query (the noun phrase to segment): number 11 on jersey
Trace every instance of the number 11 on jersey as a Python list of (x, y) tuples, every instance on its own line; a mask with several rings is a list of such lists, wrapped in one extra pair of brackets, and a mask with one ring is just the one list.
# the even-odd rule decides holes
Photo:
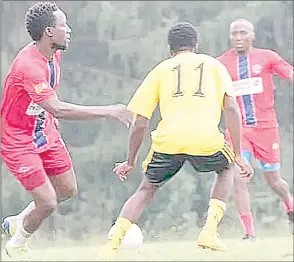
[[(202, 63), (194, 69), (195, 71), (195, 73), (199, 73), (199, 79), (198, 83), (195, 83), (195, 90), (196, 90), (193, 95), (194, 96), (200, 97), (204, 97), (204, 94), (202, 90), (202, 86), (203, 70), (203, 63)], [(173, 97), (183, 96), (184, 94), (181, 84), (181, 73), (182, 75), (181, 68), (181, 64), (172, 69), (177, 72), (177, 86), (176, 90), (173, 94)]]

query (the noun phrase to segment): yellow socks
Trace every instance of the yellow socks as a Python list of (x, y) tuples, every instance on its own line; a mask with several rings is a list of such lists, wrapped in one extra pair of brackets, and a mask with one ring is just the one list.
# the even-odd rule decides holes
[(131, 228), (132, 224), (133, 223), (129, 220), (123, 217), (118, 217), (116, 221), (115, 226), (113, 232), (108, 240), (108, 242), (110, 242), (113, 248), (119, 248), (119, 246), (126, 232)]
[(131, 228), (132, 224), (132, 222), (126, 218), (122, 217), (118, 217), (115, 224), (116, 226), (120, 226), (125, 232), (129, 230)]
[(217, 229), (220, 222), (224, 215), (224, 214), (226, 207), (226, 203), (220, 200), (216, 199), (211, 199), (209, 203), (209, 207), (208, 209), (206, 221), (204, 226), (203, 229), (214, 233), (217, 232)]

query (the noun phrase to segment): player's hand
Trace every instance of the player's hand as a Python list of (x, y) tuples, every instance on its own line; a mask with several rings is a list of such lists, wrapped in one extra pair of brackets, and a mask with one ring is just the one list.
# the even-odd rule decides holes
[(116, 104), (118, 105), (113, 105), (110, 112), (110, 117), (122, 123), (129, 128), (133, 120), (133, 113), (128, 110), (127, 109), (125, 105), (121, 104)]
[(253, 176), (254, 172), (252, 167), (249, 163), (244, 157), (240, 155), (236, 155), (235, 159), (235, 163), (237, 164), (240, 169), (240, 174), (241, 178), (248, 179), (249, 182)]
[(129, 164), (128, 161), (127, 161), (120, 163), (116, 163), (114, 168), (113, 171), (118, 178), (119, 178), (121, 182), (124, 182), (127, 178), (128, 174), (132, 171), (134, 166)]
[(59, 120), (56, 118), (54, 118), (54, 124), (57, 130), (58, 128), (59, 130)]

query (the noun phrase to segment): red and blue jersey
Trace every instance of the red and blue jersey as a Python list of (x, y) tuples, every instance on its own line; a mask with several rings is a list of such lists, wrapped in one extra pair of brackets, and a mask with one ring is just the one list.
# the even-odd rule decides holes
[(293, 66), (280, 57), (276, 52), (266, 49), (251, 48), (252, 49), (247, 56), (237, 56), (232, 48), (217, 58), (224, 64), (229, 72), (232, 78), (237, 101), (241, 110), (243, 126), (250, 127), (277, 127), (278, 125), (274, 104), (274, 85), (272, 75), (277, 75), (282, 78), (289, 78), (293, 71)]
[(38, 105), (47, 100), (54, 94), (59, 83), (60, 75), (60, 51), (56, 52), (51, 60), (48, 60), (39, 50), (34, 43), (30, 43), (19, 52), (14, 59), (4, 83), (1, 106), (1, 150), (6, 152), (16, 150), (30, 150), (36, 152), (46, 151), (52, 144), (60, 139), (60, 135), (55, 126), (53, 116)]

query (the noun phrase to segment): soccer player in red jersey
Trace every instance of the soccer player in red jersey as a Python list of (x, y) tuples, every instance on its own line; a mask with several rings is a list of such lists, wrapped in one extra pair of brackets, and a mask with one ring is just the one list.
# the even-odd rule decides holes
[(67, 19), (64, 13), (54, 2), (38, 2), (27, 11), (25, 19), (26, 28), (33, 42), (24, 47), (16, 56), (5, 80), (1, 106), (1, 152), (3, 160), (10, 172), (19, 180), (22, 185), (30, 194), (34, 200), (17, 216), (11, 216), (4, 219), (2, 227), (11, 237), (6, 246), (6, 250), (11, 259), (22, 260), (29, 260), (27, 241), (37, 229), (44, 219), (48, 217), (57, 207), (59, 202), (77, 194), (76, 178), (69, 153), (55, 125), (54, 119), (85, 120), (97, 117), (105, 117), (119, 121), (128, 126), (132, 120), (132, 114), (121, 104), (105, 106), (81, 106), (60, 101), (56, 93), (60, 78), (60, 65), (61, 51), (66, 50), (70, 41), (71, 30), (67, 24)]
[[(234, 89), (242, 116), (242, 148), (243, 154), (249, 162), (254, 156), (260, 163), (266, 180), (271, 189), (279, 195), (283, 202), (290, 221), (291, 226), (293, 227), (293, 199), (287, 183), (280, 175), (280, 142), (277, 118), (274, 106), (274, 86), (272, 75), (277, 75), (282, 78), (288, 78), (293, 82), (293, 66), (288, 63), (275, 52), (267, 49), (254, 48), (252, 44), (255, 38), (254, 27), (249, 21), (243, 19), (239, 19), (231, 23), (230, 28), (230, 38), (233, 48), (223, 54), (218, 58), (227, 68), (232, 78), (234, 85)], [(236, 176), (235, 181), (235, 200), (244, 231), (244, 240), (255, 240), (255, 230), (250, 205), (250, 198), (247, 184), (248, 180), (243, 180)]]

